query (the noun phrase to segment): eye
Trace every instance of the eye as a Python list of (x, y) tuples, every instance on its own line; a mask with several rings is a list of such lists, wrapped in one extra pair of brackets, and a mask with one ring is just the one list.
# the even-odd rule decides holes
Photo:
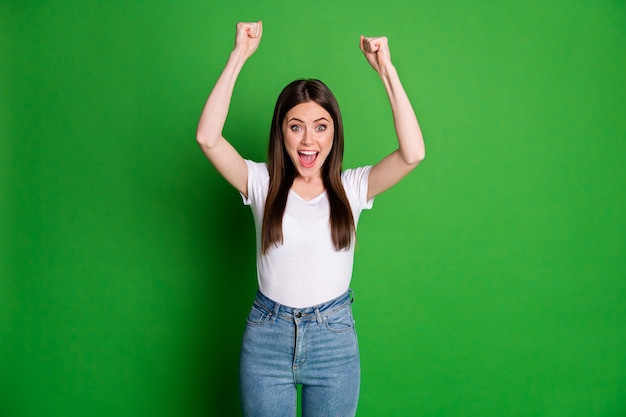
[(325, 125), (318, 125), (316, 128), (317, 131), (325, 131), (327, 128), (327, 126)]
[(297, 132), (301, 130), (301, 127), (298, 125), (292, 125), (288, 128), (292, 131)]

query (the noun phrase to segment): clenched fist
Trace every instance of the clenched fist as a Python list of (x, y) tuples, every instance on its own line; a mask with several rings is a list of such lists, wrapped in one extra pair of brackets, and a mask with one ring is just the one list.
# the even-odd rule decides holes
[(247, 58), (255, 52), (259, 45), (262, 34), (262, 21), (256, 22), (241, 22), (237, 24), (236, 30), (235, 49), (241, 50)]
[(386, 37), (368, 37), (360, 36), (360, 47), (366, 59), (375, 70), (380, 73), (381, 67), (392, 63), (391, 62), (390, 51), (388, 45), (388, 41)]

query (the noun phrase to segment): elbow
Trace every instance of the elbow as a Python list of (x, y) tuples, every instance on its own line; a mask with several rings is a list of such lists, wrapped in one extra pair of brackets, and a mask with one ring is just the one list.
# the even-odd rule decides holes
[(425, 149), (421, 148), (423, 149), (418, 149), (408, 154), (403, 155), (403, 158), (406, 164), (414, 168), (422, 162), (425, 158)]
[(417, 165), (422, 162), (425, 158), (425, 149), (421, 149), (416, 155), (414, 161), (415, 165)]
[(203, 132), (199, 127), (196, 131), (196, 140), (198, 144), (202, 146), (208, 142), (207, 136), (205, 132)]
[(196, 133), (196, 140), (199, 146), (204, 149), (211, 149), (214, 145), (215, 141), (211, 141), (210, 137), (204, 133), (198, 130)]
[(425, 145), (421, 134), (418, 130), (418, 134), (409, 136), (409, 135), (403, 136), (404, 140), (398, 134), (399, 145), (400, 145), (398, 149), (400, 156), (405, 163), (412, 168), (414, 168), (424, 160), (425, 156)]

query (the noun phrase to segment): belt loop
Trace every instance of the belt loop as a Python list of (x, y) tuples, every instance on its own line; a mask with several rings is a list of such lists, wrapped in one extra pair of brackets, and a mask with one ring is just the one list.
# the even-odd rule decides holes
[(274, 323), (279, 313), (280, 306), (282, 306), (279, 303), (275, 302), (274, 304), (274, 308), (272, 314), (271, 322)]
[(322, 324), (322, 318), (319, 309), (319, 307), (314, 307), (314, 315), (315, 313), (316, 320), (318, 324)]

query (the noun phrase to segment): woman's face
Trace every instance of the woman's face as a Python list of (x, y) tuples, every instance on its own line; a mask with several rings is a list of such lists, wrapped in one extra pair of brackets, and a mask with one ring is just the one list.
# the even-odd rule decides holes
[(304, 177), (309, 177), (321, 176), (321, 169), (332, 148), (334, 135), (334, 125), (332, 117), (326, 110), (314, 101), (309, 101), (295, 106), (288, 111), (283, 121), (282, 131), (286, 150), (299, 174)]

